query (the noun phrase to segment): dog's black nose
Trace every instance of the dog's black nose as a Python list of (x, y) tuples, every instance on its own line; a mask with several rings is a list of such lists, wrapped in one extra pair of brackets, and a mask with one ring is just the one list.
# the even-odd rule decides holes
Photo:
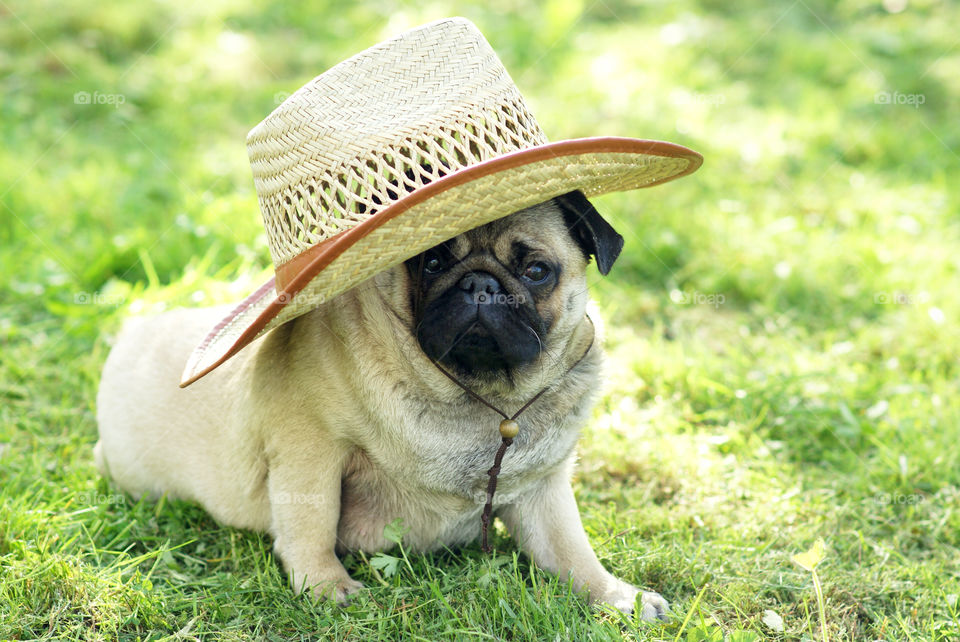
[(462, 290), (477, 297), (482, 297), (484, 300), (477, 302), (482, 303), (490, 302), (485, 300), (491, 296), (501, 292), (501, 284), (495, 277), (488, 273), (484, 272), (471, 272), (462, 278), (458, 283), (458, 287)]

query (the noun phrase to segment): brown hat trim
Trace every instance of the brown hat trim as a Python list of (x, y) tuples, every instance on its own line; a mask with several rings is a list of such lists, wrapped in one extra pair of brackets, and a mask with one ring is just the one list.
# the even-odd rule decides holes
[[(460, 170), (426, 185), (404, 197), (365, 221), (311, 247), (276, 269), (275, 288), (282, 290), (249, 327), (245, 329), (226, 353), (213, 364), (180, 384), (181, 388), (188, 386), (216, 368), (253, 341), (270, 320), (328, 265), (359, 240), (388, 221), (417, 205), (442, 192), (488, 175), (530, 164), (548, 158), (594, 153), (626, 153), (689, 159), (689, 165), (685, 170), (673, 176), (652, 182), (644, 187), (651, 187), (690, 174), (702, 165), (702, 156), (693, 150), (668, 142), (616, 137), (593, 137), (561, 141), (510, 153)], [(203, 351), (225, 326), (275, 285), (273, 278), (241, 303), (211, 331), (194, 352)]]

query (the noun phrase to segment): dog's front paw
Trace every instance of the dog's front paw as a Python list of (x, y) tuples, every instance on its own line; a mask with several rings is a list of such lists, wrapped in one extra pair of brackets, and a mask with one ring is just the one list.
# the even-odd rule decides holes
[[(609, 605), (625, 613), (630, 614), (639, 606), (639, 616), (643, 621), (667, 620), (670, 611), (668, 602), (656, 592), (641, 591), (626, 582), (618, 581), (616, 588), (598, 601)], [(637, 598), (639, 594), (639, 604)]]
[(296, 573), (293, 578), (298, 594), (309, 590), (313, 598), (317, 600), (334, 600), (337, 604), (342, 606), (347, 604), (349, 596), (365, 587), (362, 583), (352, 578), (344, 571), (325, 577), (320, 573), (306, 574), (303, 582), (296, 582)]
[(364, 585), (360, 582), (348, 577), (347, 578), (313, 587), (313, 594), (316, 599), (334, 599), (338, 605), (343, 606), (347, 604), (349, 596), (364, 588)]
[(668, 620), (670, 610), (668, 602), (658, 593), (644, 591), (641, 596), (640, 603), (641, 608), (640, 615), (641, 619), (645, 621), (650, 621), (659, 620), (664, 621)]

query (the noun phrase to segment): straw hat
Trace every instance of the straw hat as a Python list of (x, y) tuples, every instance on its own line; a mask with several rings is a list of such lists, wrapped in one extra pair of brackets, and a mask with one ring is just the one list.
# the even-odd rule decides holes
[(468, 230), (571, 191), (580, 190), (587, 196), (652, 186), (693, 172), (703, 161), (698, 153), (672, 143), (606, 136), (549, 143), (499, 59), (474, 24), (460, 17), (423, 25), (377, 45), (331, 68), (294, 93), (248, 134), (247, 146), (276, 276), (249, 296), (214, 328), (190, 356), (180, 383), (183, 388), (208, 373), (262, 334), (323, 304), (376, 274)]

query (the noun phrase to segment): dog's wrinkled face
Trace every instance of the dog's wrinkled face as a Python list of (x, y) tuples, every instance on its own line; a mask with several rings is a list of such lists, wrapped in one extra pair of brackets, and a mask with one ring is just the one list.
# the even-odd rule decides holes
[(582, 194), (575, 192), (511, 215), (461, 235), (407, 261), (414, 334), (426, 355), (466, 376), (481, 377), (509, 374), (536, 361), (544, 351), (549, 351), (556, 334), (568, 333), (582, 319), (587, 297), (585, 271), (589, 256), (596, 256), (601, 273), (606, 273), (622, 247), (622, 238), (601, 218)]

